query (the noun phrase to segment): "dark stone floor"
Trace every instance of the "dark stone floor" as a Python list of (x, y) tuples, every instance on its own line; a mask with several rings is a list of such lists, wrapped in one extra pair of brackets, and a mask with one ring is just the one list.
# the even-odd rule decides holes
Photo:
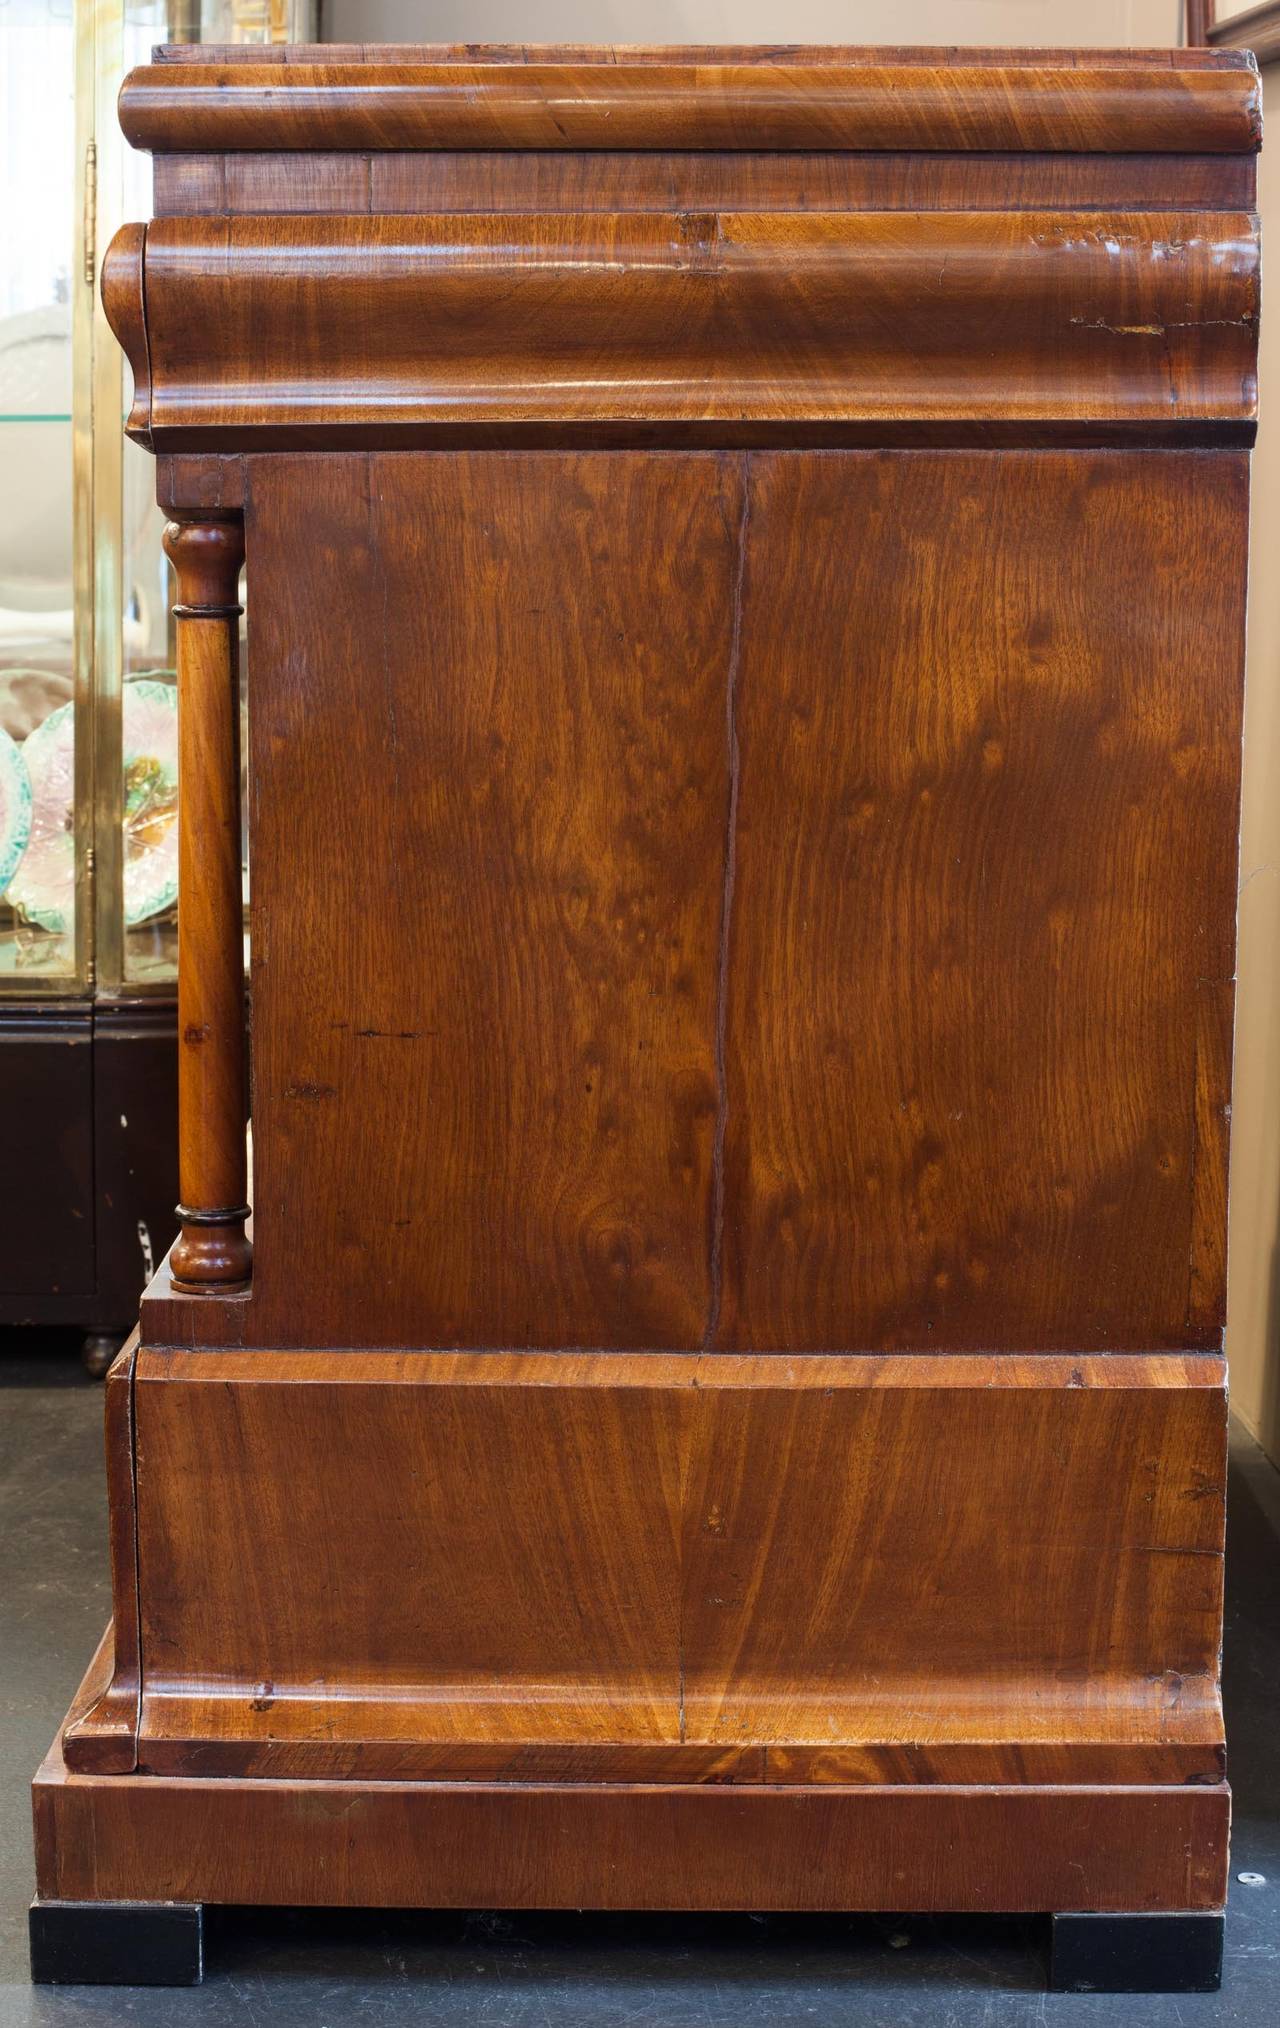
[[(32, 1889), (27, 1788), (109, 1614), (98, 1388), (80, 1374), (74, 1340), (0, 1331), (0, 2028), (29, 2024), (236, 2024), (236, 2028), (343, 2028), (348, 2024), (447, 2023), (466, 2028), (739, 2028), (755, 2020), (776, 2028), (909, 2028), (1013, 2028), (1046, 2023), (1192, 2028), (1280, 2021), (1280, 1476), (1243, 1433), (1235, 1441), (1231, 1483), (1225, 1676), (1236, 1813), (1224, 1988), (1219, 1996), (1106, 1998), (1045, 1995), (1038, 1926), (1021, 1920), (601, 1917), (223, 1912), (211, 1926), (206, 1985), (191, 1992), (28, 1986), (25, 1912)], [(1263, 1874), (1264, 1885), (1243, 1884), (1241, 1874)]]

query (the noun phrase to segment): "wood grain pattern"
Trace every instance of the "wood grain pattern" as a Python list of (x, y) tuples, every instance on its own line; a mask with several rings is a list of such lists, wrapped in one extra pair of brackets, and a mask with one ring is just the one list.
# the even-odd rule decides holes
[(153, 161), (154, 215), (468, 212), (718, 210), (824, 211), (1170, 209), (1250, 211), (1255, 207), (1257, 158), (1252, 155), (1123, 154), (1090, 156), (883, 152), (864, 154), (811, 150), (795, 153), (614, 151), (588, 154), (501, 150), (279, 154), (250, 152), (156, 156)]
[[(261, 586), (254, 810), (259, 1284), (233, 1321), (239, 1342), (860, 1349), (1168, 1348), (1220, 1343), (1227, 1027), (1209, 1052), (1200, 979), (1230, 977), (1244, 568), (1242, 460), (1212, 455), (766, 455), (745, 458), (468, 455), (375, 460), (345, 480), (315, 460), (255, 461), (249, 539)], [(1203, 597), (1171, 609), (1163, 587), (1213, 563)], [(287, 537), (303, 512), (316, 537), (313, 571), (294, 560)], [(384, 920), (414, 961), (385, 966), (375, 944)]]
[[(733, 931), (728, 971), (724, 1307), (714, 1342), (743, 1349), (1176, 1346), (1219, 1343), (1226, 1191), (1221, 1106), (1229, 1047), (1229, 987), (1210, 1010), (1201, 978), (1229, 980), (1235, 881), (1245, 556), (1243, 462), (1229, 456), (753, 457), (735, 741), (739, 753)], [(1188, 1306), (1187, 1269), (1192, 1223), (1214, 1240), (1197, 1242), (1198, 1294)], [(1197, 1124), (1197, 1060), (1218, 1122)], [(1204, 1014), (1228, 1022), (1208, 1051)], [(1170, 596), (1195, 578), (1195, 601)]]
[[(755, 1359), (715, 1356), (286, 1353), (143, 1353), (137, 1380), (138, 1535), (144, 1654), (140, 1765), (155, 1772), (693, 1781), (1199, 1780), (1221, 1777), (1221, 1720), (1216, 1678), (1225, 1459), (1223, 1368), (1215, 1358)], [(356, 1535), (339, 1525), (325, 1459), (346, 1457), (341, 1503), (362, 1516)], [(253, 1613), (237, 1604), (252, 1559)]]
[[(1188, 1318), (1195, 1330), (1211, 1335), (1224, 1329), (1226, 1316), (1228, 1171), (1235, 988), (1233, 972), (1222, 977), (1198, 979), (1195, 1068), (1194, 1133), (1192, 1164), (1193, 1190)], [(1225, 920), (1218, 925), (1220, 942)]]
[(139, 1341), (135, 1330), (112, 1364), (104, 1380), (106, 1478), (109, 1506), (110, 1554), (114, 1615), (86, 1682), (87, 1693), (73, 1710), (63, 1731), (63, 1749), (69, 1768), (101, 1774), (129, 1773), (137, 1766), (137, 1741), (141, 1704), (141, 1679), (134, 1470), (134, 1378)]
[(659, 1740), (597, 1741), (428, 1740), (406, 1737), (393, 1723), (384, 1734), (317, 1737), (300, 1728), (284, 1730), (293, 1714), (283, 1706), (281, 1730), (252, 1737), (207, 1721), (208, 1703), (158, 1696), (149, 1714), (150, 1731), (140, 1744), (140, 1770), (159, 1779), (192, 1778), (351, 1781), (495, 1782), (761, 1786), (770, 1788), (941, 1785), (996, 1787), (1020, 1784), (1089, 1787), (1214, 1785), (1228, 1765), (1219, 1716), (1208, 1706), (1198, 1706), (1173, 1730), (1130, 1737), (1089, 1737), (1083, 1729), (1041, 1741), (933, 1740), (927, 1746), (879, 1741), (817, 1745), (679, 1743)]
[(176, 625), (179, 714), (179, 1113), (180, 1231), (169, 1260), (176, 1284), (197, 1293), (242, 1286), (250, 1274), (251, 1246), (244, 1232), (248, 1191), (245, 1140), (246, 1105), (240, 799), (237, 587), (245, 546), (239, 521), (208, 518), (167, 523), (163, 544), (177, 577)]
[[(1112, 425), (1146, 436), (1214, 424), (1249, 435), (1256, 408), (1257, 228), (1248, 214), (771, 213), (160, 219), (114, 255), (106, 305), (135, 370), (132, 434), (162, 451), (375, 444), (393, 448), (507, 424), (576, 427), (704, 425), (726, 435), (754, 423), (792, 440), (797, 426), (966, 425), (980, 433), (1063, 424), (1085, 441)], [(145, 271), (146, 344), (140, 345), (126, 277), (139, 258)]]
[[(103, 298), (137, 374), (133, 432), (160, 453), (159, 496), (180, 521), (246, 528), (251, 599), (255, 1281), (233, 1293), (184, 1294), (166, 1262), (145, 1305), (127, 1443), (114, 1442), (119, 1646), (103, 1646), (34, 1794), (40, 1894), (313, 1903), (752, 1908), (1219, 1909), (1229, 1811), (1219, 1691), (1225, 1420), (1222, 1328), (1246, 507), (1257, 345), (1256, 68), (1214, 53), (362, 48), (165, 52), (125, 89), (125, 124), (159, 149), (160, 218), (114, 243)], [(184, 818), (218, 846), (228, 768), (184, 703)], [(227, 703), (226, 641), (183, 665)]]
[(195, 454), (186, 456), (161, 456), (156, 459), (156, 502), (169, 518), (184, 516), (194, 519), (212, 514), (216, 517), (242, 514), (245, 496), (245, 463), (240, 457), (226, 457), (215, 454)]
[(130, 72), (120, 93), (121, 126), (132, 145), (158, 152), (279, 148), (331, 150), (496, 147), (555, 149), (931, 149), (1097, 151), (1249, 152), (1260, 142), (1261, 96), (1257, 73), (1234, 66), (1068, 68), (983, 65), (897, 65), (865, 60), (854, 63), (455, 63), (443, 65), (155, 65)]
[(102, 254), (99, 288), (107, 320), (130, 364), (134, 381), (131, 408), (126, 427), (144, 434), (148, 428), (150, 392), (144, 273), (144, 255), (147, 227), (133, 221), (120, 227)]
[[(716, 1072), (714, 1014), (727, 779), (723, 720), (741, 498), (738, 466), (707, 458), (432, 459), (255, 460), (247, 518), (253, 609), (255, 763), (252, 790), (257, 1285), (253, 1328), (275, 1343), (344, 1342), (359, 1310), (365, 1343), (698, 1345), (705, 1329)], [(291, 540), (301, 517), (312, 531), (305, 562)]]
[(34, 1784), (38, 1891), (43, 1898), (164, 1899), (299, 1905), (774, 1910), (1042, 1911), (1063, 1908), (1220, 1908), (1226, 1891), (1229, 1802), (1225, 1787), (1098, 1789), (863, 1788), (629, 1787), (302, 1782), (69, 1776), (51, 1755)]

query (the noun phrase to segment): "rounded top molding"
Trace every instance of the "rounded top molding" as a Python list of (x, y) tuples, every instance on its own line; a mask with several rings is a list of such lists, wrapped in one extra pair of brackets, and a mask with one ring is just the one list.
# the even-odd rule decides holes
[(159, 153), (218, 151), (676, 150), (1241, 153), (1258, 149), (1261, 125), (1261, 81), (1246, 53), (1108, 53), (1105, 65), (1064, 59), (1011, 60), (1008, 52), (919, 52), (925, 61), (897, 61), (905, 52), (831, 50), (797, 59), (758, 51), (754, 60), (716, 60), (719, 52), (653, 52), (654, 62), (625, 50), (613, 61), (561, 60), (546, 50), (535, 61), (338, 62), (162, 62), (132, 71), (120, 90), (120, 124), (132, 145)]
[[(298, 46), (274, 52), (171, 48), (124, 81), (120, 119), (131, 141), (160, 152), (161, 216), (117, 235), (103, 269), (104, 306), (135, 371), (130, 434), (160, 453), (595, 443), (1244, 443), (1252, 440), (1256, 402), (1258, 227), (1250, 206), (1260, 119), (1258, 70), (1245, 52), (499, 48)], [(918, 205), (877, 200), (877, 173), (943, 166)], [(482, 195), (504, 169), (531, 193), (509, 207)], [(299, 184), (298, 152), (310, 150), (322, 176)], [(771, 165), (765, 187), (738, 165)]]

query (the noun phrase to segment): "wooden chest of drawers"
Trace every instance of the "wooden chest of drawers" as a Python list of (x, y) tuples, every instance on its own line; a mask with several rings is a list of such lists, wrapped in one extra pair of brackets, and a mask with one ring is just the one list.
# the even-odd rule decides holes
[[(124, 131), (156, 154), (157, 218), (115, 240), (103, 284), (174, 529), (182, 695), (182, 1233), (108, 1386), (117, 1617), (36, 1793), (41, 1900), (1208, 1913), (1225, 1899), (1228, 1808), (1218, 1687), (1225, 1410), (1222, 1340), (1247, 496), (1255, 396), (1257, 75), (1238, 56), (817, 51), (321, 50), (260, 66), (239, 52), (166, 51), (123, 90)], [(253, 1226), (247, 1241), (233, 636), (242, 555), (249, 603)]]

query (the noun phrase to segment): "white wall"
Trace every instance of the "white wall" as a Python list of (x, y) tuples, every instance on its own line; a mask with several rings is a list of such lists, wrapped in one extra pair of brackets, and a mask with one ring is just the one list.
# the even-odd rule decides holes
[(324, 33), (332, 41), (725, 42), (811, 41), (1012, 46), (1119, 45), (1172, 46), (1179, 40), (1180, 0), (325, 0)]

